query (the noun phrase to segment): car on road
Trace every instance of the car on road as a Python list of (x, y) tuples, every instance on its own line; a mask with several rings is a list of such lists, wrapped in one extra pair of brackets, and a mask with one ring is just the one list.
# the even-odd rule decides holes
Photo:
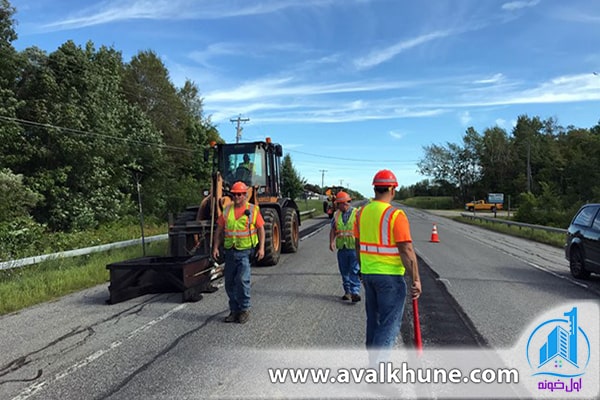
[(600, 204), (586, 204), (580, 208), (574, 217), (567, 231), (565, 249), (565, 256), (569, 263), (571, 274), (578, 279), (585, 279), (589, 277), (591, 273), (600, 273)]

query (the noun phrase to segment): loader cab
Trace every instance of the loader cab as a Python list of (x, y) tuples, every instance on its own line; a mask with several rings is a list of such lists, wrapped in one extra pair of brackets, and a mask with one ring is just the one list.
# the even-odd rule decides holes
[(280, 160), (282, 153), (282, 149), (280, 145), (267, 142), (250, 142), (252, 143), (222, 144), (217, 153), (217, 170), (221, 171), (224, 189), (228, 190), (235, 181), (242, 181), (249, 186), (258, 187), (258, 195), (280, 196), (280, 174), (281, 166)]

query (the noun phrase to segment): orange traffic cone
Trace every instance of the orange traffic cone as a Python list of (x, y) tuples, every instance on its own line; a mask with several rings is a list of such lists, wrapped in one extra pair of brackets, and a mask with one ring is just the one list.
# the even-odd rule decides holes
[(437, 228), (436, 224), (433, 224), (433, 227), (430, 242), (437, 243), (441, 242), (439, 240)]

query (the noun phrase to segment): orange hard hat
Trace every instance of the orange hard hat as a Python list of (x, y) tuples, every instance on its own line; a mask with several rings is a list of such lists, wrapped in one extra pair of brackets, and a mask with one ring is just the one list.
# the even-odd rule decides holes
[(373, 179), (373, 186), (386, 187), (392, 186), (394, 188), (398, 186), (397, 180), (395, 176), (392, 171), (384, 169), (377, 172)]
[(336, 203), (343, 203), (351, 201), (351, 197), (346, 192), (342, 191), (341, 191), (336, 194), (335, 204)]
[(233, 184), (230, 191), (232, 192), (230, 193), (246, 193), (248, 189), (247, 185), (243, 182), (242, 181), (238, 181)]

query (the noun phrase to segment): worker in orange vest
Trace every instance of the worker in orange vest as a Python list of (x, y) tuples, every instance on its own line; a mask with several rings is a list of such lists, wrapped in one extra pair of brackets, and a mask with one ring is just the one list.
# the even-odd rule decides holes
[(234, 203), (225, 208), (222, 215), (218, 217), (212, 254), (215, 260), (219, 258), (219, 248), (222, 242), (225, 250), (225, 264), (224, 275), (225, 287), (229, 300), (230, 313), (223, 322), (231, 322), (245, 323), (249, 320), (250, 298), (251, 258), (256, 257), (257, 261), (264, 257), (264, 248), (265, 238), (264, 221), (257, 205), (251, 204), (246, 200), (248, 188), (245, 183), (239, 181), (232, 184), (231, 191)]
[(360, 266), (365, 293), (366, 325), (366, 346), (369, 352), (369, 361), (374, 365), (387, 359), (400, 331), (407, 291), (407, 287), (404, 276), (407, 270), (412, 279), (411, 296), (416, 300), (421, 294), (421, 285), (416, 255), (413, 249), (409, 223), (405, 213), (391, 205), (398, 182), (391, 170), (381, 170), (376, 173), (373, 180), (375, 198), (358, 211), (354, 232), (356, 239), (356, 251)]
[(335, 198), (336, 210), (332, 218), (330, 234), (330, 243), (329, 247), (331, 251), (337, 250), (337, 258), (339, 271), (341, 275), (344, 292), (341, 300), (350, 300), (354, 303), (361, 301), (360, 292), (360, 288), (359, 267), (356, 254), (355, 245), (355, 239), (353, 230), (357, 209), (351, 206), (351, 197), (345, 191), (339, 191)]

